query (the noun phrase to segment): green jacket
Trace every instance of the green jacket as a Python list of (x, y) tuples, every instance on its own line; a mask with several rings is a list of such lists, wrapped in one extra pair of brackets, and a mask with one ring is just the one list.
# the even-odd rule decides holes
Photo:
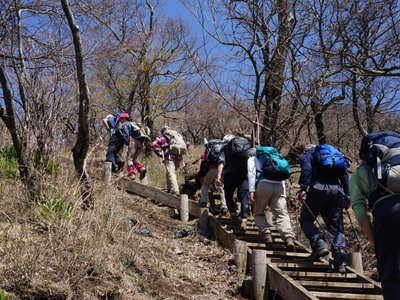
[(367, 164), (363, 163), (353, 173), (350, 179), (350, 193), (352, 208), (355, 213), (356, 218), (360, 221), (367, 219), (368, 207), (368, 195), (373, 192), (377, 189), (377, 181), (371, 169)]

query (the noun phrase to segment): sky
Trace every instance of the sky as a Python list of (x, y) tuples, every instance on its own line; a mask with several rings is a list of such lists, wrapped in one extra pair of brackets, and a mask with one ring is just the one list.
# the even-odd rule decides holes
[(187, 7), (183, 6), (179, 0), (163, 0), (162, 7), (164, 10), (163, 12), (164, 14), (173, 18), (181, 18), (184, 22), (191, 30), (193, 33), (197, 34), (201, 34), (201, 28), (200, 26), (195, 19), (186, 8)]

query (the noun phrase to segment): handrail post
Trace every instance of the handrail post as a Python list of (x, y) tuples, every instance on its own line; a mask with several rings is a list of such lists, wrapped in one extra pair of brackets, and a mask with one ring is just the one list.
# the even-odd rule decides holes
[(107, 161), (106, 161), (104, 165), (103, 174), (103, 181), (107, 183), (108, 184), (110, 184), (112, 175), (112, 163)]
[(267, 254), (266, 250), (253, 250), (252, 259), (252, 267), (253, 289), (253, 295), (255, 300), (264, 300), (267, 292), (266, 286), (267, 274)]
[(189, 218), (189, 202), (188, 195), (184, 194), (181, 194), (180, 197), (180, 220), (183, 222), (188, 222)]

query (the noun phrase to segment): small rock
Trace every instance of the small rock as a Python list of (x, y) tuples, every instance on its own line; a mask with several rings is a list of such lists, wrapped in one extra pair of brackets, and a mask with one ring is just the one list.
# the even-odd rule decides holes
[(151, 236), (153, 236), (151, 230), (147, 228), (143, 227), (144, 228), (134, 228), (133, 231), (134, 233), (139, 234), (145, 236), (153, 237)]
[(193, 230), (192, 229), (184, 228), (185, 229), (181, 229), (175, 232), (175, 237), (178, 238), (182, 238), (193, 234)]

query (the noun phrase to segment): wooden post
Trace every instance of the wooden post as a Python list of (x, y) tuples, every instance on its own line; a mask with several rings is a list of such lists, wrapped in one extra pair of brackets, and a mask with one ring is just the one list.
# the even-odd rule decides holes
[(363, 272), (363, 266), (362, 257), (362, 253), (360, 252), (354, 252), (350, 254), (350, 261), (349, 263), (351, 268), (352, 268), (360, 272)]
[(206, 208), (201, 208), (200, 211), (199, 226), (200, 234), (204, 236), (207, 236), (208, 234), (208, 209)]
[(234, 244), (234, 248), (235, 264), (238, 268), (240, 273), (244, 273), (246, 272), (247, 264), (247, 256), (248, 250), (247, 243), (244, 241), (239, 240), (235, 239)]
[(105, 181), (108, 185), (111, 181), (112, 171), (112, 163), (107, 161), (106, 163), (105, 161), (103, 172), (103, 181)]
[(255, 300), (264, 300), (266, 296), (263, 296), (267, 293), (266, 289), (267, 269), (267, 255), (266, 250), (253, 250), (252, 257), (252, 268), (253, 290), (253, 296)]
[(180, 197), (180, 220), (183, 222), (188, 222), (189, 218), (189, 202), (188, 195), (184, 194), (183, 193)]

